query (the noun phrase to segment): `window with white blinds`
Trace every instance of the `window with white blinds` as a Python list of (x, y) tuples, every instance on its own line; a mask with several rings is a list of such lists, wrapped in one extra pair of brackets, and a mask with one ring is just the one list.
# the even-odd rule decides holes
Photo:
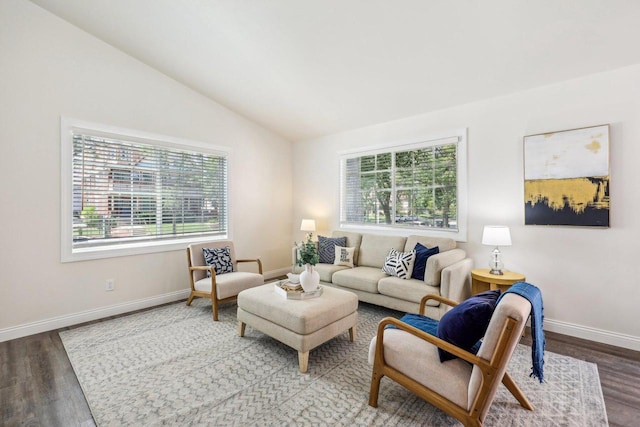
[(466, 129), (415, 143), (344, 153), (341, 157), (341, 226), (356, 228), (385, 228), (404, 229), (409, 233), (420, 230), (466, 240)]
[(65, 124), (63, 128), (63, 142), (68, 158), (63, 160), (63, 175), (69, 196), (65, 202), (63, 217), (63, 240), (68, 246), (63, 252), (63, 260), (85, 259), (144, 252), (167, 250), (167, 245), (178, 243), (184, 248), (184, 240), (226, 238), (228, 234), (228, 153), (203, 148), (199, 143), (189, 147), (184, 140), (177, 144), (168, 137), (139, 137), (140, 133), (133, 131), (117, 133), (82, 126)]

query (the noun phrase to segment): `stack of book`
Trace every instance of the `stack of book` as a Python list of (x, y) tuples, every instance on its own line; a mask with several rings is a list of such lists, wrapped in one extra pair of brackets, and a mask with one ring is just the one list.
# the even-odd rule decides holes
[(315, 291), (309, 292), (305, 292), (302, 287), (299, 283), (296, 284), (292, 283), (288, 280), (283, 280), (274, 283), (274, 288), (277, 293), (282, 296), (288, 299), (306, 299), (310, 298), (319, 297), (322, 293), (322, 287), (319, 286)]

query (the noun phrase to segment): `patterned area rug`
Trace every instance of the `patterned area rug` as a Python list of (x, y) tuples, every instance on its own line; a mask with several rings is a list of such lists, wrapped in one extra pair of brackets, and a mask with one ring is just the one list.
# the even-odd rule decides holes
[[(212, 322), (210, 303), (198, 298), (190, 308), (182, 302), (111, 320), (64, 331), (60, 335), (98, 426), (154, 426), (158, 425), (261, 426), (460, 426), (458, 422), (386, 378), (382, 380), (378, 409), (367, 406), (371, 369), (367, 362), (369, 341), (375, 334), (378, 321), (388, 315), (399, 317), (401, 313), (361, 303), (356, 342), (351, 344), (346, 333), (311, 351), (308, 374), (299, 373), (296, 351), (249, 327), (244, 338), (238, 337), (235, 304), (227, 304), (220, 310), (220, 322)], [(509, 371), (536, 409), (533, 413), (523, 409), (502, 385), (484, 425), (491, 426), (604, 426), (608, 424), (596, 365), (575, 359), (546, 352), (545, 383), (541, 384), (528, 376), (531, 366), (530, 349), (520, 344), (510, 364)]]

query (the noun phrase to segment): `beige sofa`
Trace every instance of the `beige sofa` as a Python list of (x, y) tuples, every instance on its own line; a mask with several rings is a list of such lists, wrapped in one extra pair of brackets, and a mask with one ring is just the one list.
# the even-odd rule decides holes
[[(330, 237), (346, 237), (347, 247), (355, 247), (353, 268), (339, 265), (318, 263), (314, 268), (319, 272), (321, 284), (351, 291), (357, 295), (360, 301), (382, 306), (405, 312), (418, 313), (421, 298), (428, 293), (437, 294), (458, 302), (468, 298), (471, 294), (471, 282), (470, 273), (473, 267), (473, 261), (466, 257), (465, 251), (457, 247), (454, 239), (412, 235), (408, 237), (334, 231)], [(402, 279), (388, 275), (381, 270), (391, 247), (402, 252), (412, 251), (418, 242), (428, 248), (439, 247), (440, 253), (430, 256), (427, 261), (424, 281), (415, 279)], [(448, 308), (431, 299), (426, 308), (426, 316), (439, 320)], [(303, 271), (298, 266), (296, 272)]]

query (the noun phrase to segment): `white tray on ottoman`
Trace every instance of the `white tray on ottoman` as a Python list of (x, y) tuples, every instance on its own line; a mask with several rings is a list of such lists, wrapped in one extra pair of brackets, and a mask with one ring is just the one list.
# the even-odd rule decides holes
[(310, 350), (349, 330), (350, 341), (355, 341), (356, 332), (358, 299), (354, 293), (326, 286), (320, 297), (300, 300), (286, 299), (276, 293), (273, 284), (267, 284), (245, 290), (239, 293), (237, 301), (238, 308), (237, 315), (239, 326), (239, 336), (244, 337), (246, 324), (298, 351), (299, 369), (303, 373), (307, 371), (309, 354)]

